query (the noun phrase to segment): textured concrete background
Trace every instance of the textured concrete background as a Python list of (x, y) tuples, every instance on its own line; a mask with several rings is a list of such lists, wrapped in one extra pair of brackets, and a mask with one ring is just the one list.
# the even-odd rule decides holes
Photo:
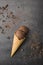
[[(30, 52), (31, 51), (29, 46), (28, 48), (28, 46), (31, 40), (31, 34), (35, 34), (39, 36), (37, 37), (40, 37), (36, 39), (35, 37), (35, 39), (37, 43), (37, 39), (42, 42), (40, 43), (43, 43), (43, 42), (43, 0), (0, 0), (0, 7), (5, 6), (7, 3), (8, 5), (8, 9), (4, 11), (3, 12), (2, 16), (0, 13), (0, 25), (1, 27), (0, 28), (2, 27), (3, 30), (4, 28), (4, 34), (3, 31), (0, 29), (0, 65), (19, 65), (17, 64), (22, 65), (34, 65), (32, 64), (37, 65), (43, 65), (42, 62), (43, 64), (42, 60), (42, 57), (36, 57), (38, 56), (34, 57), (35, 56), (31, 57), (30, 58), (29, 53), (31, 56)], [(29, 27), (30, 31), (29, 35), (30, 33), (30, 38), (28, 35), (28, 38), (20, 48), (14, 56), (12, 59), (10, 56), (11, 47), (12, 45), (13, 35), (16, 29), (20, 26), (23, 25), (27, 25), (25, 26)], [(14, 20), (10, 18), (11, 19), (8, 18), (7, 20), (6, 17), (7, 12), (9, 15), (9, 12), (13, 12), (16, 17), (16, 19)], [(6, 30), (5, 25), (8, 24), (10, 25), (10, 28), (7, 28)], [(4, 20), (6, 20), (6, 22), (1, 22)], [(3, 14), (5, 16), (3, 19)], [(8, 36), (10, 36), (10, 40), (9, 37)]]

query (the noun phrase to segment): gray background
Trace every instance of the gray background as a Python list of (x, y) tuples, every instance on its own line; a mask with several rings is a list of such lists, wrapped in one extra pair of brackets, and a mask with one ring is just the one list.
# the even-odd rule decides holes
[[(3, 18), (3, 16), (2, 18), (0, 14), (0, 16), (2, 19), (0, 22), (0, 26), (2, 26), (3, 27), (5, 31), (5, 34), (2, 34), (0, 31), (0, 65), (34, 65), (32, 64), (37, 65), (43, 65), (42, 62), (43, 64), (42, 60), (43, 62), (42, 57), (40, 58), (34, 57), (30, 58), (29, 55), (29, 50), (30, 50), (28, 46), (31, 39), (31, 34), (36, 33), (40, 34), (39, 35), (39, 38), (42, 44), (43, 42), (43, 0), (0, 0), (0, 7), (5, 6), (7, 3), (9, 5), (8, 8), (9, 11), (7, 12), (12, 11), (13, 11), (15, 16), (18, 18), (15, 20), (17, 22), (14, 24), (13, 25), (11, 21), (11, 25), (10, 23), (11, 27), (9, 30), (8, 28), (6, 33), (6, 28), (4, 28), (4, 26), (6, 23), (2, 22)], [(13, 35), (16, 29), (20, 26), (22, 25), (26, 25), (30, 30), (30, 38), (28, 35), (28, 38), (20, 48), (14, 56), (12, 59), (10, 56), (11, 47), (12, 45)], [(10, 36), (10, 40), (6, 38), (8, 37), (6, 36)], [(4, 14), (6, 17), (5, 11)], [(7, 22), (9, 24), (8, 20)], [(23, 51), (21, 50), (24, 49)]]

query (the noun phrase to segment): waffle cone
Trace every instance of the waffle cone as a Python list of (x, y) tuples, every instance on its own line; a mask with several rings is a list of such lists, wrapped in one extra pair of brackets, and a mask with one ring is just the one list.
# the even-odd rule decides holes
[(18, 37), (15, 35), (17, 34), (14, 34), (13, 45), (12, 44), (11, 56), (12, 57), (15, 53), (19, 47), (25, 39), (26, 38), (19, 40)]

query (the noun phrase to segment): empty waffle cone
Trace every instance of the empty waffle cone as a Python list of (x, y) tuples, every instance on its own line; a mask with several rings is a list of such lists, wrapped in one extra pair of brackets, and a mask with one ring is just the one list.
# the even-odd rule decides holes
[[(11, 58), (13, 56), (21, 44), (22, 44), (26, 37), (27, 31), (28, 33), (28, 28), (26, 26), (22, 26), (15, 32), (17, 33), (14, 33), (13, 43), (11, 53)], [(23, 29), (22, 30), (22, 28), (23, 28)]]

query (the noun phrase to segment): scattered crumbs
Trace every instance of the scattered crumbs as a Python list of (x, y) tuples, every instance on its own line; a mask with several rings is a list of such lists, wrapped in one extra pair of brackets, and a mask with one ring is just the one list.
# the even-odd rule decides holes
[(32, 34), (30, 47), (31, 51), (30, 56), (33, 57), (38, 57), (39, 58), (43, 56), (43, 51), (41, 41), (40, 41), (38, 33), (33, 33), (35, 34)]
[[(18, 20), (19, 21), (19, 18), (17, 18), (13, 11), (10, 10), (8, 7), (9, 5), (7, 4), (2, 6), (2, 7), (0, 7), (0, 14), (2, 17), (0, 17), (0, 21), (2, 25), (2, 27), (0, 26), (1, 33), (3, 33), (4, 34), (6, 32), (6, 30), (9, 30), (11, 28), (12, 29), (13, 28), (13, 24), (16, 24)], [(5, 29), (2, 28), (3, 26)], [(18, 7), (19, 8), (19, 7)], [(5, 22), (5, 23), (4, 23)], [(3, 23), (4, 23), (4, 24)], [(7, 34), (7, 33), (6, 33)]]
[(16, 19), (16, 16), (12, 13), (14, 12), (11, 12), (7, 13), (7, 15), (8, 18)]
[(31, 50), (32, 53), (32, 56), (42, 56), (43, 54), (41, 44), (38, 44), (38, 42), (36, 43), (32, 43), (31, 48), (32, 52)]
[(2, 8), (4, 11), (8, 6), (8, 4), (4, 6)]
[(40, 41), (39, 42), (39, 37), (38, 33), (34, 32), (36, 33), (33, 33), (31, 39), (32, 37), (31, 42), (31, 47), (30, 45), (31, 49), (31, 54), (29, 55), (36, 56), (40, 56), (38, 55), (42, 52), (40, 51), (42, 47), (41, 45), (42, 45)]
[(8, 12), (7, 14), (7, 18), (11, 18), (13, 14), (13, 12)]
[(7, 39), (10, 39), (10, 36), (8, 36)]
[(6, 20), (2, 20), (2, 22), (6, 22)]
[(35, 43), (32, 43), (31, 47), (34, 51), (34, 49), (39, 49), (40, 47), (40, 45), (39, 44), (34, 42)]

